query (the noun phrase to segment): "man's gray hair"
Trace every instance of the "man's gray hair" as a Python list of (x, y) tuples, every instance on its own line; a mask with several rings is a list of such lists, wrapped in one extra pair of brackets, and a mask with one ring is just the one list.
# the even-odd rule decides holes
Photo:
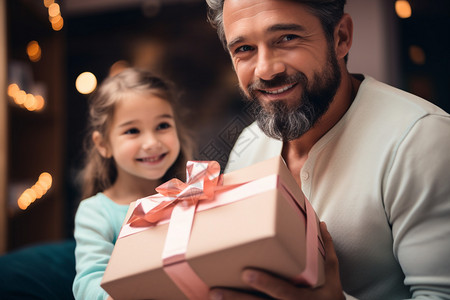
[[(291, 0), (305, 5), (309, 8), (311, 12), (319, 18), (329, 43), (333, 41), (333, 35), (335, 27), (341, 19), (344, 13), (344, 7), (346, 3), (346, 0)], [(208, 10), (207, 14), (208, 20), (213, 27), (216, 28), (218, 36), (224, 47), (227, 51), (227, 42), (225, 36), (223, 22), (223, 12), (224, 0), (205, 0), (208, 6)]]
[(207, 16), (210, 23), (217, 31), (217, 33), (221, 42), (225, 49), (226, 51), (227, 49), (226, 44), (226, 40), (224, 31), (223, 20), (223, 10), (224, 0), (206, 0), (206, 2), (208, 6)]

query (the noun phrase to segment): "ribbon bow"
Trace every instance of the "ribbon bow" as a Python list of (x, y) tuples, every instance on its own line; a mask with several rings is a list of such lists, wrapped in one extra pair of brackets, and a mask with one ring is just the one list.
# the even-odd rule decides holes
[(213, 161), (188, 161), (186, 168), (186, 183), (174, 178), (162, 184), (156, 188), (157, 194), (144, 198), (136, 206), (127, 223), (132, 227), (137, 227), (148, 226), (149, 224), (155, 224), (159, 221), (170, 217), (172, 211), (175, 205), (180, 202), (186, 206), (195, 206), (201, 200), (213, 199), (215, 188), (219, 183), (220, 167), (219, 162)]

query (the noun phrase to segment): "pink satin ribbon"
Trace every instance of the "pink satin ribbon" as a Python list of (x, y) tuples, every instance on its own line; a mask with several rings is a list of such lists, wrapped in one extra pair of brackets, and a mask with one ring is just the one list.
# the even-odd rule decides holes
[(220, 178), (220, 165), (214, 161), (198, 162), (188, 161), (186, 171), (186, 183), (175, 178), (159, 186), (156, 190), (159, 194), (154, 195), (147, 197), (147, 201), (139, 201), (127, 223), (129, 229), (139, 227), (144, 228), (149, 225), (158, 223), (160, 221), (169, 217), (171, 221), (169, 225), (162, 255), (163, 265), (164, 271), (185, 295), (189, 299), (208, 299), (209, 287), (200, 279), (187, 262), (185, 258), (195, 213), (199, 201), (204, 200), (212, 200)]
[(218, 185), (220, 172), (220, 165), (214, 161), (207, 161), (203, 162), (197, 161), (188, 161), (186, 169), (186, 183), (175, 178), (170, 180), (156, 188), (158, 194), (147, 197), (148, 201), (139, 203), (136, 207), (127, 223), (132, 227), (139, 227), (151, 224), (155, 224), (159, 221), (170, 216), (171, 212), (176, 204), (188, 206), (195, 206), (201, 200), (209, 200), (213, 199), (215, 188)]
[[(119, 238), (145, 230), (161, 221), (170, 220), (167, 234), (162, 255), (163, 268), (166, 273), (185, 295), (189, 299), (208, 299), (209, 288), (190, 266), (186, 260), (185, 256), (196, 211), (203, 210), (241, 200), (255, 194), (262, 193), (266, 189), (270, 189), (274, 186), (263, 182), (274, 182), (274, 175), (254, 181), (226, 187), (221, 187), (220, 166), (216, 161), (199, 162), (189, 161), (187, 165), (187, 179), (185, 183), (177, 179), (173, 179), (161, 185), (156, 189), (159, 194), (154, 195), (138, 200), (135, 208), (120, 234)], [(300, 207), (290, 192), (283, 186), (278, 184), (285, 195), (294, 206), (306, 214), (306, 225), (307, 229), (306, 236), (306, 263), (305, 270), (294, 279), (295, 283), (315, 285), (318, 278), (318, 239), (315, 213), (309, 202), (305, 198), (305, 208)], [(229, 191), (224, 194), (219, 194), (214, 198), (216, 190)]]

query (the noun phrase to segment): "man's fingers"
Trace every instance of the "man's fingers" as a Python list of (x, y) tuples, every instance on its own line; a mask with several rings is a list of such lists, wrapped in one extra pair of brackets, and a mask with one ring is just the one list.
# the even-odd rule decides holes
[(267, 273), (260, 271), (252, 269), (248, 269), (243, 271), (242, 276), (243, 281), (247, 284), (253, 288), (266, 294), (273, 298), (280, 299), (297, 299), (295, 295), (298, 293), (298, 288), (291, 283), (273, 276)]
[(324, 242), (325, 254), (325, 264), (326, 272), (332, 271), (333, 272), (338, 272), (339, 268), (338, 264), (338, 260), (334, 247), (331, 235), (330, 234), (327, 229), (325, 222), (320, 222), (320, 228), (322, 236)]
[[(242, 272), (242, 280), (249, 286), (273, 298), (290, 300), (299, 299), (317, 299), (328, 293), (323, 293), (321, 289), (301, 288), (288, 281), (284, 280), (265, 272), (254, 269), (247, 269)], [(325, 223), (321, 221), (320, 228), (324, 244), (326, 257), (325, 262), (326, 281), (333, 287), (333, 285), (340, 285), (338, 260), (335, 251), (331, 235), (328, 231)], [(210, 299), (215, 300), (225, 300), (232, 299), (251, 300), (262, 299), (257, 296), (243, 293), (227, 289), (222, 289), (218, 288), (210, 290)], [(342, 296), (341, 288), (332, 289), (332, 292), (337, 291), (333, 296), (337, 295)], [(338, 299), (339, 297), (332, 297), (332, 299)]]
[(214, 300), (261, 300), (261, 298), (249, 294), (245, 294), (241, 292), (238, 292), (228, 289), (213, 288), (209, 293), (209, 299)]
[(332, 294), (332, 299), (346, 299), (342, 291), (341, 281), (340, 280), (339, 263), (338, 259), (330, 233), (328, 232), (326, 224), (324, 222), (320, 222), (320, 228), (323, 240), (324, 240), (325, 254), (325, 280), (328, 287), (328, 292)]

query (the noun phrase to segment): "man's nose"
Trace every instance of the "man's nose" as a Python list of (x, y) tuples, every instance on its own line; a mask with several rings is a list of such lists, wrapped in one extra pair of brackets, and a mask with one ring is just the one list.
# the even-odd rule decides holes
[(255, 76), (261, 79), (266, 80), (271, 80), (277, 75), (286, 71), (286, 67), (281, 58), (276, 55), (273, 50), (262, 48), (258, 49), (257, 61), (255, 69)]

